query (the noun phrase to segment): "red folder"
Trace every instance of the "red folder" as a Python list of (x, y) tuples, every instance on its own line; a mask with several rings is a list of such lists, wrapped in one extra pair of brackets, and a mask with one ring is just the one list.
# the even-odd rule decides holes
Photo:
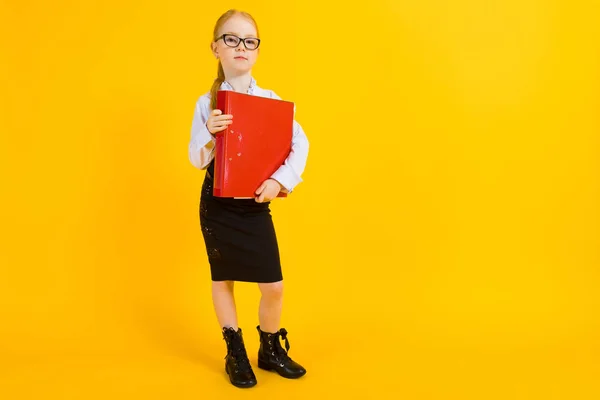
[[(232, 123), (227, 128), (216, 135), (213, 195), (217, 197), (250, 198), (256, 197), (255, 190), (282, 165), (290, 153), (293, 129), (294, 102), (262, 97), (228, 90), (220, 90), (217, 95), (217, 106), (222, 112), (233, 116)], [(280, 192), (278, 197), (287, 197), (286, 193)]]

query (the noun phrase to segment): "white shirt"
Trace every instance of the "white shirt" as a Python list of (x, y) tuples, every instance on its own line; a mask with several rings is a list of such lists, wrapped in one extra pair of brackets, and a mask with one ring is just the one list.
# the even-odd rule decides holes
[[(193, 166), (202, 170), (207, 168), (215, 155), (215, 138), (208, 130), (206, 123), (211, 111), (210, 106), (211, 97), (209, 92), (197, 99), (191, 130), (191, 139), (189, 143), (189, 159)], [(301, 177), (306, 165), (309, 147), (309, 142), (300, 124), (294, 118), (291, 151), (283, 164), (272, 174), (271, 178), (277, 180), (283, 187), (283, 191), (290, 193), (302, 181)], [(271, 98), (282, 99), (272, 91), (258, 87), (253, 77), (247, 94)], [(221, 85), (220, 90), (235, 90), (226, 80)]]

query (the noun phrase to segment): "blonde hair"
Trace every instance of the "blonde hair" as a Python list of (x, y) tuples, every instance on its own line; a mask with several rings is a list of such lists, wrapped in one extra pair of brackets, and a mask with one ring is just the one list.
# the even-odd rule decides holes
[[(248, 13), (234, 9), (230, 9), (220, 16), (215, 25), (213, 33), (213, 42), (217, 40), (219, 32), (222, 27), (228, 20), (234, 16), (239, 15), (243, 17), (248, 19), (254, 26), (257, 32), (257, 37), (260, 37), (258, 33), (258, 27), (256, 22), (252, 16)], [(217, 93), (220, 88), (221, 84), (225, 81), (225, 76), (223, 68), (219, 59), (218, 64), (217, 78), (214, 81), (210, 91), (211, 97), (211, 109), (216, 108), (217, 98)]]

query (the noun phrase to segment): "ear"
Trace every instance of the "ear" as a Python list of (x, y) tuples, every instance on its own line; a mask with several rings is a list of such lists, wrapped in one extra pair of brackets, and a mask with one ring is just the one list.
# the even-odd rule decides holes
[(216, 42), (212, 41), (210, 45), (211, 46), (211, 50), (213, 54), (217, 59), (218, 57), (218, 48)]

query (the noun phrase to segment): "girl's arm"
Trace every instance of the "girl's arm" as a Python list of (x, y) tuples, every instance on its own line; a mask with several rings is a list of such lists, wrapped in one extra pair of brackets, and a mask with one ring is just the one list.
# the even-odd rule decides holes
[(215, 139), (213, 135), (207, 129), (206, 124), (209, 114), (209, 97), (205, 95), (198, 99), (196, 103), (191, 130), (191, 138), (189, 143), (188, 154), (190, 162), (197, 168), (202, 170), (207, 168), (214, 157)]
[[(291, 151), (282, 166), (270, 177), (278, 182), (282, 187), (282, 192), (291, 193), (298, 184), (302, 182), (301, 176), (305, 169), (309, 147), (309, 142), (305, 133), (300, 124), (295, 119), (293, 122), (293, 131)], [(274, 92), (271, 92), (273, 98), (280, 99)], [(295, 105), (294, 112), (295, 114)]]

